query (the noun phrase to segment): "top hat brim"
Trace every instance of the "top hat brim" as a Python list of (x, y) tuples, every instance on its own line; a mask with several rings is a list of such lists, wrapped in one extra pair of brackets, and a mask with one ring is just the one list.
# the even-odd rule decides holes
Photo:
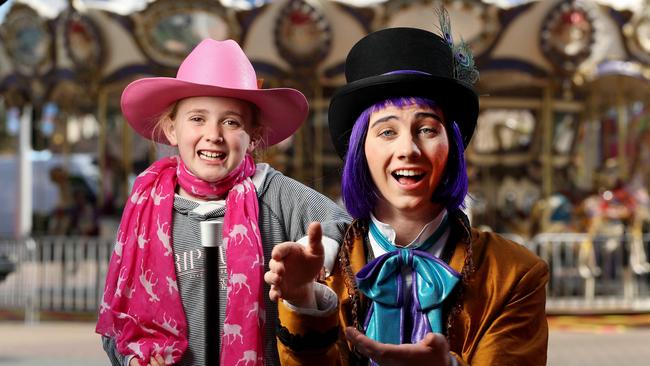
[(328, 117), (331, 138), (337, 152), (341, 158), (345, 158), (353, 125), (362, 112), (373, 104), (392, 98), (407, 97), (420, 97), (429, 99), (439, 104), (445, 115), (446, 121), (456, 121), (463, 139), (463, 146), (467, 147), (474, 132), (478, 115), (479, 105), (478, 96), (472, 87), (459, 80), (429, 75), (400, 73), (375, 76), (366, 78), (351, 82), (339, 89), (332, 99), (330, 104)]
[(262, 147), (267, 147), (278, 143), (291, 136), (305, 120), (308, 114), (308, 103), (303, 94), (296, 90), (288, 88), (258, 89), (235, 89), (216, 86), (199, 84), (173, 78), (163, 77), (155, 77), (136, 80), (128, 85), (122, 94), (121, 101), (121, 108), (125, 118), (135, 131), (145, 138), (164, 144), (170, 144), (162, 129), (154, 129), (162, 113), (175, 102), (185, 98), (203, 96), (227, 97), (247, 101), (256, 105), (260, 111), (259, 122), (264, 128), (265, 134), (261, 142)]

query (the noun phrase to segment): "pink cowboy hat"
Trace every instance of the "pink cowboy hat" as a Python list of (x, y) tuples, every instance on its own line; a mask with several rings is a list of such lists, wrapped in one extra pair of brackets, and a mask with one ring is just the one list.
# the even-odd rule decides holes
[(214, 96), (235, 98), (254, 103), (260, 109), (260, 122), (265, 128), (266, 134), (263, 139), (263, 145), (270, 146), (282, 141), (293, 134), (304, 121), (308, 113), (308, 104), (304, 95), (299, 91), (289, 88), (259, 89), (256, 74), (250, 62), (238, 44), (232, 40), (218, 41), (206, 38), (192, 50), (179, 67), (176, 78), (163, 77), (143, 78), (130, 83), (122, 93), (121, 108), (124, 116), (134, 130), (144, 137), (165, 144), (170, 143), (160, 129), (153, 135), (154, 127), (162, 112), (175, 101), (185, 98), (199, 96)]

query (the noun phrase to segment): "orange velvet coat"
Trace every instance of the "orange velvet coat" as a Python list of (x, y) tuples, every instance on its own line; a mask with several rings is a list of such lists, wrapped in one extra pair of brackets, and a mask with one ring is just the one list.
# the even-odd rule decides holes
[[(479, 231), (469, 228), (462, 212), (451, 214), (452, 234), (449, 238), (456, 243), (449, 265), (464, 276), (455, 295), (449, 298), (445, 308), (447, 316), (447, 335), (451, 352), (460, 365), (486, 366), (501, 365), (546, 365), (548, 330), (545, 312), (546, 293), (545, 289), (548, 278), (548, 265), (524, 247), (493, 233)], [(347, 365), (359, 363), (342, 334), (343, 327), (363, 323), (367, 301), (356, 289), (350, 278), (352, 273), (356, 274), (366, 264), (367, 256), (365, 238), (367, 234), (367, 225), (361, 221), (354, 221), (348, 229), (339, 259), (331, 276), (326, 280), (326, 284), (336, 292), (339, 298), (339, 311), (328, 317), (317, 317), (298, 314), (280, 303), (279, 308), (280, 323), (277, 342), (282, 365)], [(335, 339), (327, 344), (334, 333)], [(346, 268), (351, 270), (346, 277)]]

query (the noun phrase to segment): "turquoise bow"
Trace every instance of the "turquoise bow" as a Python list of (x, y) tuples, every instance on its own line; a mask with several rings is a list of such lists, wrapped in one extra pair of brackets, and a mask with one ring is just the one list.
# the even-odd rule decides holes
[[(359, 289), (371, 300), (372, 304), (366, 319), (366, 335), (379, 342), (392, 344), (415, 343), (422, 339), (427, 332), (441, 332), (443, 328), (441, 305), (459, 281), (460, 274), (439, 259), (425, 252), (429, 248), (443, 235), (448, 226), (446, 216), (437, 231), (416, 249), (397, 248), (384, 237), (374, 223), (370, 222), (370, 233), (388, 253), (378, 257), (364, 266), (356, 276)], [(405, 281), (403, 277), (403, 268), (411, 268), (412, 284), (411, 298), (406, 299), (404, 295)]]

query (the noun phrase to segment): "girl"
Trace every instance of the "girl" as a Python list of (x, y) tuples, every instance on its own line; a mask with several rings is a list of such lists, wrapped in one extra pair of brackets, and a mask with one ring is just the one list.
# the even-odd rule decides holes
[[(423, 30), (408, 28), (393, 28), (372, 33), (361, 40), (351, 49), (346, 61), (347, 84), (332, 99), (329, 112), (330, 133), (338, 153), (345, 158), (342, 187), (344, 201), (349, 213), (356, 219), (347, 231), (334, 272), (326, 283), (340, 296), (339, 315), (327, 318), (331, 329), (340, 329), (345, 338), (332, 338), (319, 355), (331, 364), (367, 363), (366, 356), (376, 365), (545, 365), (548, 332), (545, 314), (545, 287), (548, 277), (547, 265), (525, 248), (494, 234), (472, 229), (461, 209), (468, 187), (463, 154), (475, 128), (478, 111), (478, 97), (469, 83), (477, 77), (467, 53), (452, 53), (450, 32), (441, 37)], [(273, 258), (265, 280), (272, 285), (271, 298), (281, 296), (288, 302), (302, 302), (301, 298), (284, 294), (287, 282), (281, 273), (298, 273), (300, 277), (292, 276), (292, 288), (309, 285), (312, 281), (290, 262)], [(291, 311), (284, 311), (281, 303), (280, 322), (290, 333), (316, 333), (314, 321)], [(280, 346), (287, 356), (285, 364), (300, 364), (315, 356), (295, 346), (289, 337)]]
[[(144, 78), (131, 83), (122, 94), (121, 104), (124, 117), (138, 133), (155, 141), (178, 147), (179, 155), (160, 159), (138, 176), (123, 214), (110, 264), (96, 331), (103, 335), (104, 346), (113, 365), (204, 365), (204, 334), (207, 327), (221, 326), (221, 365), (279, 363), (275, 340), (277, 309), (267, 304), (262, 276), (265, 263), (274, 245), (282, 242), (302, 248), (295, 240), (318, 242), (326, 250), (314, 254), (315, 259), (333, 262), (347, 217), (335, 204), (322, 195), (287, 177), (265, 164), (255, 165), (251, 154), (257, 147), (274, 145), (290, 136), (305, 119), (308, 109), (305, 97), (294, 89), (260, 89), (252, 66), (238, 44), (231, 40), (221, 42), (209, 39), (201, 42), (180, 65), (176, 78)], [(199, 228), (200, 221), (224, 218), (223, 241), (226, 250), (222, 253), (220, 295), (221, 324), (203, 324), (203, 261)], [(311, 221), (322, 222), (311, 227), (309, 239), (305, 234)]]

